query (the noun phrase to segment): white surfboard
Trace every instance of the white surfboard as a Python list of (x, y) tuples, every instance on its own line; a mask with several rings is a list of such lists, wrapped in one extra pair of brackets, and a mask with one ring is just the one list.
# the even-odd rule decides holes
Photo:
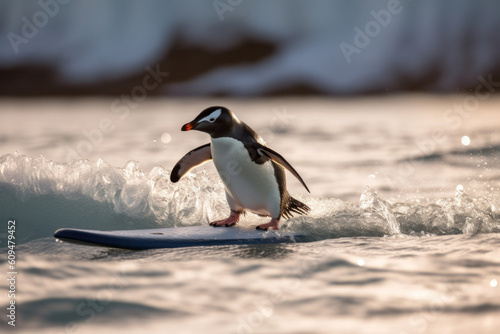
[(257, 230), (253, 227), (223, 227), (201, 226), (193, 226), (189, 227), (167, 228), (150, 229), (108, 231), (75, 229), (65, 228), (57, 230), (54, 234), (55, 238), (60, 240), (79, 244), (136, 250), (152, 249), (157, 248), (170, 248), (204, 246), (229, 245), (268, 244), (282, 243), (305, 242), (307, 241), (306, 237), (302, 234), (277, 231), (261, 231)]

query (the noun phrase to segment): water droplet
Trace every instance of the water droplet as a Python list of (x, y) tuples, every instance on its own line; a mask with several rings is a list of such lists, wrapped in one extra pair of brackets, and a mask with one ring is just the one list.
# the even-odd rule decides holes
[(376, 178), (376, 175), (372, 174), (367, 177), (371, 178)]
[(493, 287), (497, 287), (498, 283), (496, 279), (492, 279), (490, 282), (490, 286)]
[(468, 146), (471, 142), (470, 138), (467, 136), (463, 136), (461, 140), (462, 144), (466, 146)]
[(465, 189), (464, 188), (460, 183), (459, 185), (457, 185), (456, 190), (457, 192), (461, 192)]
[(167, 144), (171, 142), (171, 135), (168, 133), (163, 133), (161, 137), (161, 139), (162, 143)]
[(357, 263), (359, 266), (364, 266), (365, 265), (365, 261), (363, 259), (359, 259), (358, 258)]

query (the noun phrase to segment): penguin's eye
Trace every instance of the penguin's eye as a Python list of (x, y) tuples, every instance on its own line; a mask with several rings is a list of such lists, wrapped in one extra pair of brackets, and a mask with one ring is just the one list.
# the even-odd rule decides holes
[(217, 109), (217, 110), (211, 113), (198, 121), (198, 122), (202, 123), (201, 122), (209, 121), (207, 122), (213, 123), (219, 117), (221, 113), (221, 109)]

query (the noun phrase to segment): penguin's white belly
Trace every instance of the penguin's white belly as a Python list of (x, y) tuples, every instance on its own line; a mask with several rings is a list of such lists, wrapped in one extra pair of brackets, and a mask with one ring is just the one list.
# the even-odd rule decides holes
[(227, 137), (220, 138), (212, 138), (211, 152), (214, 163), (228, 193), (236, 203), (243, 208), (258, 214), (269, 215), (273, 217), (278, 217), (280, 213), (281, 197), (271, 160), (260, 165), (252, 161), (243, 143), (235, 139)]

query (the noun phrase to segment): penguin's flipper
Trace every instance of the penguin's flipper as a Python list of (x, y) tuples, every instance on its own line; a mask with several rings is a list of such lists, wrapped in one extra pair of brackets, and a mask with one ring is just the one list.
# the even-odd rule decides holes
[(192, 150), (179, 160), (172, 170), (170, 177), (170, 180), (174, 183), (180, 180), (187, 172), (193, 168), (206, 162), (212, 159), (210, 143), (209, 143)]
[(310, 194), (310, 191), (305, 183), (301, 177), (296, 171), (280, 154), (269, 148), (265, 146), (259, 144), (257, 149), (258, 153), (267, 157), (286, 168), (287, 169), (297, 178), (306, 189)]

